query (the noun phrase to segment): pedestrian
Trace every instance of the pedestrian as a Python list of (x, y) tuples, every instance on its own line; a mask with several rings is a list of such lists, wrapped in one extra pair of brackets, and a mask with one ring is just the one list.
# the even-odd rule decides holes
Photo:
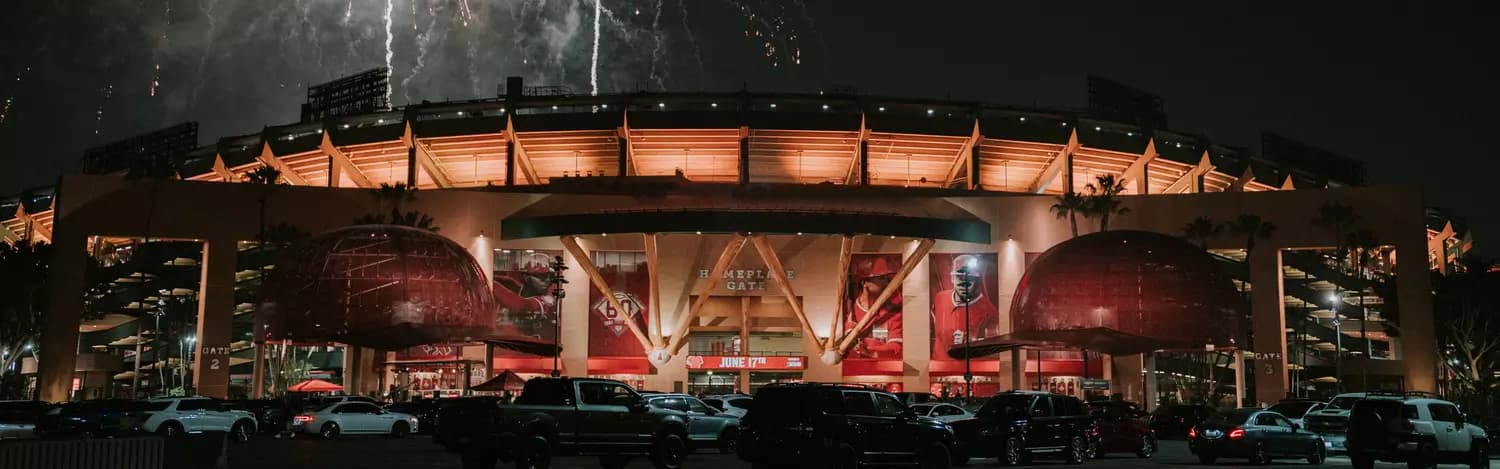
[(279, 439), (284, 436), (288, 439), (294, 438), (296, 434), (293, 425), (295, 416), (302, 412), (303, 403), (299, 393), (287, 393), (282, 397), (281, 420), (282, 430), (274, 437)]

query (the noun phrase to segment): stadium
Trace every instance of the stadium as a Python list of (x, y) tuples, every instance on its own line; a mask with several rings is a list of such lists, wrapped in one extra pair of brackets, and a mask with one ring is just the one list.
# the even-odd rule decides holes
[[(494, 99), (416, 104), (393, 110), (378, 97), (389, 75), (379, 71), (310, 90), (300, 121), (200, 146), (191, 123), (95, 149), (57, 184), (8, 199), (3, 234), (10, 243), (45, 242), (54, 246), (51, 306), (39, 353), (23, 365), (46, 401), (191, 390), (208, 396), (266, 395), (299, 378), (326, 377), (359, 394), (455, 394), (492, 378), (563, 374), (613, 377), (646, 389), (713, 394), (787, 381), (833, 381), (950, 395), (1018, 388), (1096, 395), (1117, 394), (1149, 403), (1219, 398), (1265, 402), (1340, 388), (1437, 391), (1429, 270), (1448, 271), (1470, 246), (1462, 221), (1426, 207), (1415, 186), (1366, 186), (1360, 163), (1271, 133), (1263, 135), (1259, 153), (1168, 128), (1158, 98), (1091, 78), (1089, 109), (1038, 109), (964, 101), (890, 98), (854, 94), (646, 93), (587, 96), (510, 81)], [(1193, 229), (1195, 221), (1223, 227), (1248, 215), (1273, 229)], [(1114, 197), (1103, 212), (1066, 201), (1102, 192)], [(370, 223), (381, 221), (437, 229), (393, 230)], [(265, 167), (279, 171), (278, 184), (259, 183)], [(1359, 215), (1330, 221), (1329, 208)], [(559, 344), (557, 359), (539, 345)], [(1368, 233), (1356, 247), (1349, 234)]]

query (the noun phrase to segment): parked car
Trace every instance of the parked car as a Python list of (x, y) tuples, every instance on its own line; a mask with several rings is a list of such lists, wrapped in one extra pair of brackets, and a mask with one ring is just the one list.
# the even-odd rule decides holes
[(804, 466), (817, 467), (857, 468), (867, 465), (918, 464), (928, 468), (947, 468), (953, 460), (956, 441), (952, 429), (941, 422), (913, 414), (895, 395), (858, 386), (835, 384), (799, 383), (769, 385), (757, 391), (750, 410), (740, 423), (739, 457), (755, 468)]
[(457, 451), (464, 445), (470, 444), (476, 436), (473, 427), (479, 422), (474, 416), (492, 414), (502, 402), (498, 396), (472, 396), (439, 400), (433, 426), (429, 430), (433, 435), (433, 442), (443, 446), (453, 451)]
[(928, 417), (945, 423), (974, 417), (974, 414), (957, 405), (947, 403), (936, 402), (911, 405), (910, 406), (915, 415), (922, 417)]
[(1214, 409), (1208, 405), (1177, 404), (1158, 407), (1150, 416), (1150, 425), (1159, 438), (1180, 438), (1186, 436), (1188, 430), (1214, 414)]
[(220, 400), (203, 397), (184, 397), (180, 398), (160, 398), (147, 400), (144, 408), (147, 418), (141, 426), (142, 430), (170, 437), (188, 433), (196, 433), (208, 431), (217, 431), (226, 432), (231, 440), (238, 442), (246, 442), (257, 430), (255, 416), (249, 412), (228, 409)]
[(1375, 461), (1406, 462), (1412, 468), (1434, 467), (1438, 464), (1464, 464), (1472, 468), (1489, 468), (1488, 434), (1481, 426), (1467, 424), (1462, 413), (1454, 403), (1445, 400), (1423, 397), (1410, 397), (1402, 399), (1375, 398), (1356, 401), (1350, 408), (1350, 424), (1347, 432), (1346, 449), (1355, 469), (1371, 469)]
[[(1308, 412), (1303, 418), (1304, 428), (1321, 435), (1330, 454), (1340, 454), (1345, 452), (1346, 433), (1349, 428), (1349, 416), (1354, 404), (1364, 399), (1383, 399), (1399, 401), (1409, 397), (1404, 393), (1372, 392), (1338, 394), (1321, 409)], [(1425, 393), (1411, 393), (1415, 397), (1427, 396)]]
[(383, 408), (388, 411), (412, 415), (418, 419), (418, 425), (413, 429), (413, 433), (430, 433), (435, 430), (438, 411), (442, 404), (450, 399), (422, 399), (408, 402), (395, 403), (387, 405)]
[(337, 395), (333, 396), (325, 396), (311, 397), (304, 402), (308, 408), (320, 408), (331, 404), (345, 402), (364, 402), (378, 405), (377, 401), (370, 397), (354, 395)]
[(673, 393), (659, 393), (646, 396), (648, 404), (658, 408), (683, 412), (688, 424), (688, 442), (691, 449), (706, 447), (718, 448), (721, 453), (728, 454), (734, 452), (738, 443), (738, 436), (740, 419), (712, 408), (693, 396)]
[(51, 404), (39, 401), (0, 401), (0, 440), (11, 439), (32, 438), (35, 434), (35, 425), (38, 419), (52, 408)]
[(139, 433), (146, 418), (146, 402), (118, 399), (106, 399), (69, 402), (50, 409), (36, 421), (34, 432), (37, 437), (50, 439), (76, 437), (89, 438), (123, 436)]
[(1324, 443), (1319, 435), (1300, 428), (1284, 416), (1277, 413), (1256, 408), (1244, 408), (1217, 413), (1188, 431), (1189, 448), (1203, 464), (1212, 464), (1222, 457), (1247, 458), (1251, 464), (1269, 464), (1274, 458), (1291, 458), (1306, 459), (1309, 464), (1321, 464), (1326, 458), (1327, 452)]
[(372, 403), (357, 401), (345, 401), (326, 405), (313, 411), (301, 413), (293, 418), (293, 431), (301, 433), (316, 434), (326, 439), (333, 439), (345, 434), (382, 434), (397, 437), (402, 437), (419, 429), (419, 421), (414, 415), (387, 411)]
[(1097, 431), (1082, 402), (1075, 397), (1034, 391), (1008, 391), (994, 395), (981, 408), (974, 419), (956, 421), (951, 424), (958, 436), (961, 454), (957, 461), (964, 461), (971, 457), (996, 457), (1003, 466), (1021, 464), (1035, 457), (1060, 457), (1071, 463), (1082, 463), (1087, 459), (1091, 440)]
[(282, 401), (274, 399), (244, 399), (240, 400), (227, 400), (222, 402), (225, 409), (249, 412), (254, 416), (257, 430), (262, 433), (275, 433), (284, 428), (281, 412)]
[(1321, 401), (1302, 399), (1285, 399), (1265, 409), (1283, 415), (1293, 423), (1305, 427), (1304, 417), (1312, 413), (1323, 409), (1327, 404)]
[(704, 403), (731, 416), (742, 418), (747, 412), (752, 405), (753, 397), (744, 395), (728, 395), (724, 396), (710, 397), (703, 399)]
[(560, 377), (530, 379), (513, 404), (488, 406), (480, 402), (467, 402), (459, 413), (444, 411), (439, 420), (440, 430), (447, 447), (460, 453), (465, 468), (492, 468), (496, 461), (516, 461), (518, 467), (547, 467), (553, 454), (567, 453), (597, 455), (604, 469), (622, 469), (631, 457), (647, 456), (657, 469), (676, 469), (682, 467), (687, 454), (688, 423), (681, 412), (653, 408), (634, 390), (622, 382), (611, 380)]
[(1087, 403), (1088, 412), (1094, 419), (1098, 437), (1093, 443), (1091, 458), (1101, 456), (1107, 453), (1126, 453), (1133, 454), (1140, 458), (1150, 458), (1158, 449), (1158, 442), (1154, 432), (1149, 425), (1149, 414), (1143, 411), (1137, 404), (1123, 401), (1097, 401)]

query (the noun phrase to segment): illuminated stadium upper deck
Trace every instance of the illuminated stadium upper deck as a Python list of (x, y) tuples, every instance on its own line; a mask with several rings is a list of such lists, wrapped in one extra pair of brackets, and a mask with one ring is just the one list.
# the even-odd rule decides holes
[[(1360, 184), (1361, 172), (1345, 170), (1347, 161), (1303, 161), (1301, 166), (1249, 156), (1244, 150), (1210, 143), (1206, 137), (1095, 118), (1085, 111), (1031, 109), (974, 102), (815, 94), (641, 93), (592, 96), (529, 96), (411, 105), (401, 109), (270, 127), (258, 133), (226, 138), (192, 151), (174, 165), (180, 179), (242, 183), (247, 173), (265, 164), (279, 169), (288, 184), (372, 189), (386, 183), (412, 183), (423, 189), (490, 187), (536, 190), (558, 178), (585, 176), (680, 176), (692, 182), (742, 184), (806, 184), (917, 188), (1039, 194), (1061, 194), (1070, 186), (1079, 191), (1101, 174), (1122, 176), (1129, 194), (1289, 190)], [(16, 213), (4, 222), (6, 239), (48, 240), (51, 226), (51, 191), (43, 188), (4, 201), (0, 211)], [(1440, 224), (1430, 227), (1430, 236), (1456, 235)]]

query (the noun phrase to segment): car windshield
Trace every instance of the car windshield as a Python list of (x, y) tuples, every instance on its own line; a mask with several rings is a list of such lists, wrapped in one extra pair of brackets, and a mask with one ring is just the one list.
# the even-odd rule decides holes
[(1343, 397), (1335, 397), (1327, 406), (1328, 409), (1338, 409), (1347, 410), (1352, 408), (1355, 403), (1361, 400), (1361, 397), (1353, 396), (1345, 396)]
[(1259, 410), (1234, 410), (1215, 413), (1204, 423), (1215, 424), (1220, 424), (1237, 425), (1242, 424), (1248, 420), (1250, 416)]
[(1279, 403), (1268, 408), (1267, 410), (1281, 414), (1290, 418), (1299, 418), (1305, 414), (1318, 403), (1306, 401), (1300, 401), (1298, 402), (1289, 402)]
[(1013, 419), (1026, 418), (1031, 400), (1030, 396), (1022, 395), (1000, 395), (992, 398), (983, 405), (977, 414), (983, 417), (997, 417)]
[(920, 404), (910, 406), (910, 408), (915, 414), (924, 416), (929, 414), (934, 406), (935, 405)]

